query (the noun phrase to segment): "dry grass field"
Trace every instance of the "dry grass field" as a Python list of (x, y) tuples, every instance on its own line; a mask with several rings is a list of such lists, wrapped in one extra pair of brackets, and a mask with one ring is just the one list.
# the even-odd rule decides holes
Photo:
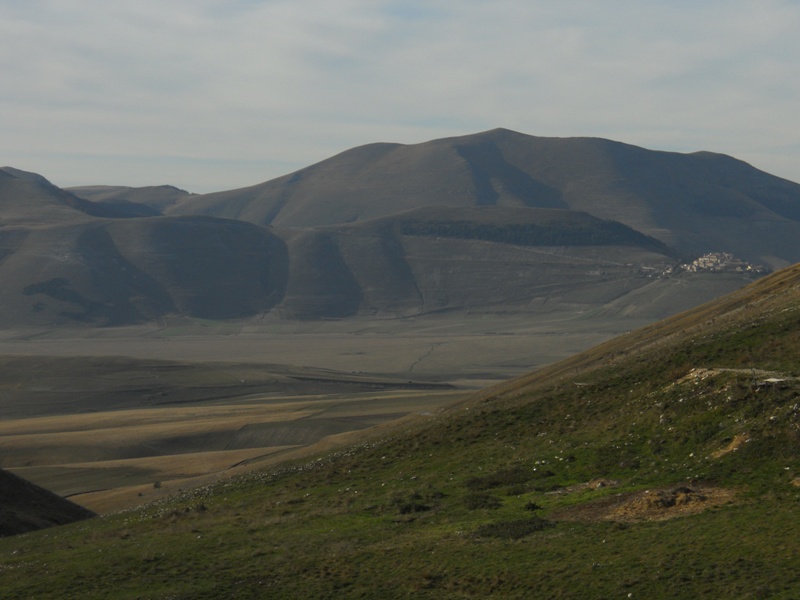
[[(145, 336), (110, 339), (105, 331), (99, 338), (49, 339), (47, 334), (28, 344), (28, 351), (0, 357), (0, 392), (0, 468), (6, 468), (50, 490), (102, 513), (146, 502), (180, 486), (188, 487), (252, 465), (285, 458), (325, 440), (366, 429), (416, 412), (426, 412), (463, 397), (468, 391), (451, 385), (411, 380), (412, 372), (401, 377), (297, 367), (255, 362), (254, 346), (277, 347), (275, 339), (282, 338), (286, 347), (293, 336), (272, 336), (266, 341), (251, 337), (201, 335), (176, 337), (177, 344)], [(329, 340), (305, 360), (314, 360), (338, 345)], [(155, 360), (160, 347), (171, 360)], [(125, 352), (135, 356), (137, 350), (149, 358), (121, 357)], [(229, 359), (225, 362), (201, 362), (210, 358)], [(353, 361), (365, 355), (345, 352)], [(280, 358), (277, 348), (269, 358)], [(195, 360), (178, 360), (177, 355)]]
[(202, 479), (288, 455), (333, 436), (377, 425), (416, 410), (427, 411), (462, 397), (465, 392), (456, 390), (390, 391), (375, 393), (354, 393), (343, 399), (334, 394), (295, 397), (291, 402), (277, 402), (272, 398), (248, 398), (247, 403), (204, 406), (167, 407), (5, 420), (0, 423), (0, 458), (4, 468), (98, 512), (111, 511), (150, 500), (176, 486), (198, 484)]

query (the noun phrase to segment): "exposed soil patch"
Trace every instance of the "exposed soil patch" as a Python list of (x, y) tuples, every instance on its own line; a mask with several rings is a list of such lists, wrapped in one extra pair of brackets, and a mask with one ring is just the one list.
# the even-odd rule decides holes
[(657, 490), (647, 490), (612, 496), (589, 502), (579, 506), (568, 508), (551, 516), (556, 519), (569, 520), (632, 522), (664, 520), (698, 513), (704, 510), (733, 502), (735, 494), (732, 490), (706, 485), (701, 486), (693, 485)]
[(775, 371), (749, 368), (707, 368), (700, 367), (691, 369), (689, 373), (667, 386), (665, 391), (677, 385), (692, 384), (696, 384), (724, 373), (731, 373), (750, 377), (757, 381), (757, 385), (774, 384), (779, 382), (792, 381), (797, 379)]
[(714, 452), (711, 456), (715, 459), (717, 459), (725, 455), (738, 450), (742, 445), (750, 440), (749, 435), (742, 433), (735, 436), (727, 446)]

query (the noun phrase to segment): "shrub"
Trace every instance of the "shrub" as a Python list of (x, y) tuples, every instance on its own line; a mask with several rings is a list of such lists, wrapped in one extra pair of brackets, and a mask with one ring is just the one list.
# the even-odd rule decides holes
[(503, 504), (500, 500), (490, 494), (482, 493), (472, 493), (465, 496), (464, 503), (469, 510), (486, 509), (494, 509), (498, 508)]
[(482, 537), (491, 537), (505, 539), (520, 539), (536, 532), (541, 531), (554, 525), (553, 523), (545, 519), (534, 516), (527, 519), (500, 522), (487, 524), (480, 527), (476, 530), (475, 535)]
[(467, 489), (478, 491), (491, 489), (503, 486), (510, 486), (523, 484), (535, 478), (549, 477), (554, 475), (551, 471), (547, 471), (536, 473), (530, 470), (525, 470), (518, 467), (499, 470), (493, 473), (481, 476), (476, 476), (469, 479), (464, 483)]

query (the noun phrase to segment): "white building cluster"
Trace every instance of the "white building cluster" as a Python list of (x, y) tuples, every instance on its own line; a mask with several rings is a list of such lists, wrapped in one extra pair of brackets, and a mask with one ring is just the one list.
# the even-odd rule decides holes
[(706, 254), (696, 259), (690, 263), (681, 265), (680, 269), (690, 272), (725, 272), (754, 273), (759, 274), (768, 272), (767, 268), (761, 265), (755, 265), (736, 258), (731, 253), (723, 252), (716, 252)]

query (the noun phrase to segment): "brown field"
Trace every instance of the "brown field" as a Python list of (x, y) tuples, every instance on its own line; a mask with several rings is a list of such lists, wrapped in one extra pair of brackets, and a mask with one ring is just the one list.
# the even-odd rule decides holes
[(292, 403), (275, 403), (270, 397), (264, 400), (250, 399), (247, 404), (127, 410), (74, 415), (6, 420), (0, 423), (0, 454), (3, 467), (96, 511), (114, 510), (150, 499), (161, 490), (174, 489), (176, 481), (195, 479), (290, 455), (291, 451), (307, 447), (332, 436), (377, 425), (416, 410), (426, 411), (463, 397), (465, 391), (434, 390), (430, 391), (385, 391), (377, 394), (357, 393), (346, 399), (325, 396), (296, 398)]

